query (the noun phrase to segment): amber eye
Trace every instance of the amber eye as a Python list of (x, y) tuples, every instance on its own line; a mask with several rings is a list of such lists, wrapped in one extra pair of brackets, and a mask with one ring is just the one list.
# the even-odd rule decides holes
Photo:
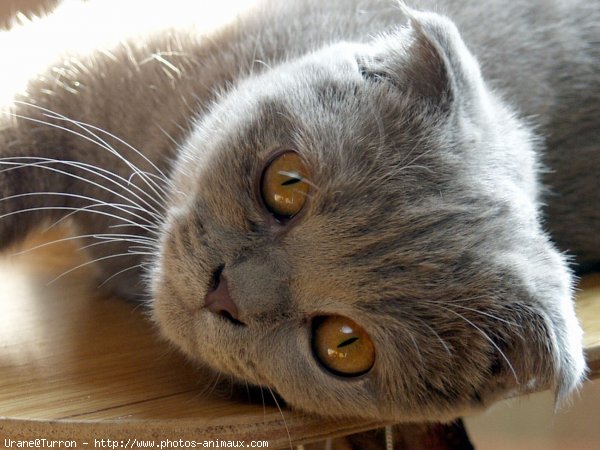
[(349, 377), (359, 376), (369, 371), (373, 366), (375, 359), (375, 351), (372, 341), (366, 331), (352, 320), (341, 316), (316, 317), (313, 322), (313, 350), (317, 358), (323, 366), (334, 374)]
[(274, 158), (264, 170), (261, 179), (261, 184), (260, 189), (263, 202), (271, 214), (278, 220), (283, 221), (290, 219), (301, 211), (305, 203), (309, 189), (309, 185), (306, 181), (307, 171), (305, 166), (298, 154), (292, 151), (288, 151), (280, 154)]

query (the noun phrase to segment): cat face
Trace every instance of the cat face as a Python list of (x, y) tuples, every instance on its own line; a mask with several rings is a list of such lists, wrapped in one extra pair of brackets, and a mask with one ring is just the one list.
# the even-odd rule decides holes
[(175, 187), (153, 276), (153, 315), (164, 335), (194, 358), (236, 378), (276, 390), (291, 406), (326, 415), (395, 419), (448, 418), (511, 393), (554, 384), (563, 395), (575, 386), (583, 370), (579, 329), (570, 304), (570, 278), (563, 261), (540, 228), (536, 205), (535, 162), (531, 134), (485, 87), (476, 64), (450, 22), (435, 15), (414, 15), (412, 26), (364, 45), (338, 44), (249, 78), (217, 101), (201, 119), (181, 152), (173, 180)]

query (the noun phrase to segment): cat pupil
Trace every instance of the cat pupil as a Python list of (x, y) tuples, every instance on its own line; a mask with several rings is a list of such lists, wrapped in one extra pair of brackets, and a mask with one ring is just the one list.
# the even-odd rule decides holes
[(300, 178), (291, 178), (281, 183), (281, 186), (287, 186), (295, 184), (302, 181), (302, 179)]
[(346, 340), (339, 344), (338, 344), (337, 348), (342, 348), (350, 345), (357, 341), (358, 341), (358, 337), (353, 337)]

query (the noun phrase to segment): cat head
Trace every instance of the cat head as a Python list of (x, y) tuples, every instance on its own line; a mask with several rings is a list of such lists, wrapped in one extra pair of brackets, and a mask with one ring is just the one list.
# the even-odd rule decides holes
[(275, 389), (292, 407), (331, 416), (354, 416), (403, 420), (449, 418), (515, 393), (553, 385), (561, 398), (577, 385), (584, 369), (580, 332), (570, 301), (571, 280), (564, 261), (541, 228), (537, 204), (535, 140), (528, 128), (486, 87), (477, 64), (451, 22), (437, 15), (411, 11), (411, 24), (365, 44), (339, 43), (249, 77), (218, 99), (208, 113), (199, 118), (175, 165), (173, 199), (161, 236), (161, 250), (153, 271), (153, 316), (164, 335), (191, 356), (238, 379)]

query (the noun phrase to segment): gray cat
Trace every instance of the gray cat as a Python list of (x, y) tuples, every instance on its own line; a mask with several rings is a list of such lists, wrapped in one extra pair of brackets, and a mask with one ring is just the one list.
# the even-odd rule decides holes
[(600, 1), (415, 1), (411, 9), (390, 0), (272, 1), (251, 8), (235, 20), (209, 32), (193, 24), (210, 10), (193, 1), (177, 6), (143, 4), (145, 19), (160, 22), (157, 28), (135, 23), (140, 7), (106, 1), (63, 5), (50, 17), (22, 25), (0, 35), (3, 58), (0, 195), (0, 245), (4, 248), (41, 223), (72, 218), (97, 263), (104, 286), (125, 296), (145, 297), (161, 334), (191, 357), (238, 380), (270, 388), (296, 408), (325, 415), (401, 420), (447, 419), (483, 407), (500, 398), (547, 387), (554, 388), (561, 402), (578, 386), (585, 374), (580, 328), (573, 311), (573, 269), (589, 269), (600, 261)]

